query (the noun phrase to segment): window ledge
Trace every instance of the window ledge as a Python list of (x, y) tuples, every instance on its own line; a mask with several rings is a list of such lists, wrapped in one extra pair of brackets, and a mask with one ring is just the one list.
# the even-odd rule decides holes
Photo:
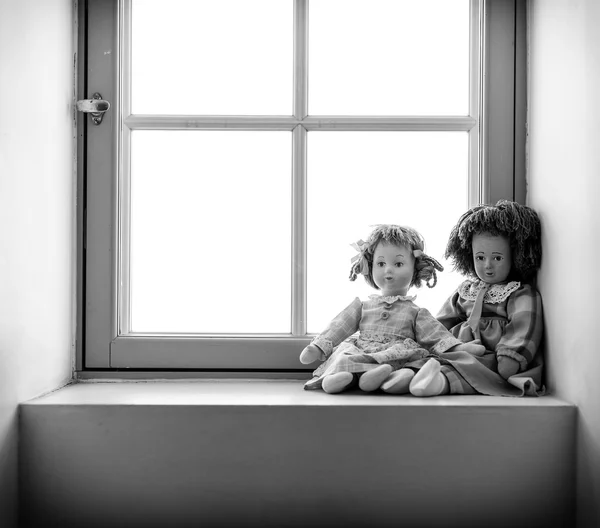
[(303, 380), (206, 379), (179, 381), (121, 381), (76, 383), (20, 405), (20, 485), (25, 526), (60, 526), (64, 528), (119, 526), (125, 528), (175, 526), (290, 528), (322, 525), (337, 519), (335, 526), (355, 527), (403, 525), (454, 528), (470, 526), (551, 528), (569, 526), (574, 502), (576, 407), (554, 397), (510, 398), (479, 396), (447, 396), (428, 398), (349, 392), (337, 395), (303, 390)]
[(128, 405), (255, 406), (296, 406), (301, 407), (322, 406), (351, 407), (355, 406), (447, 407), (507, 408), (548, 407), (575, 407), (574, 405), (552, 396), (515, 398), (474, 395), (450, 395), (427, 398), (420, 398), (409, 395), (392, 395), (381, 393), (366, 393), (356, 390), (334, 395), (327, 394), (320, 390), (310, 391), (303, 390), (304, 380), (212, 379), (195, 380), (154, 380), (150, 381), (112, 380), (78, 382), (24, 403), (23, 405)]

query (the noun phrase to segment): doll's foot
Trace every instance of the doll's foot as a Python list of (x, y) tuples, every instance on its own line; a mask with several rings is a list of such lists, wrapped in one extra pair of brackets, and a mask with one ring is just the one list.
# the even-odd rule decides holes
[(354, 379), (354, 375), (350, 372), (339, 372), (329, 375), (325, 376), (322, 381), (322, 388), (324, 392), (331, 394), (338, 393), (343, 391), (347, 389), (352, 383)]
[(439, 362), (432, 358), (418, 371), (410, 383), (409, 390), (415, 396), (424, 397), (441, 395), (449, 392), (449, 384), (445, 375), (441, 372)]
[(362, 374), (359, 379), (359, 388), (364, 391), (369, 392), (379, 389), (381, 385), (392, 372), (394, 368), (388, 364), (383, 364)]
[(387, 393), (394, 394), (405, 394), (409, 392), (409, 386), (412, 379), (414, 378), (415, 374), (413, 370), (408, 368), (402, 368), (402, 369), (392, 372), (385, 381), (381, 384), (381, 390)]

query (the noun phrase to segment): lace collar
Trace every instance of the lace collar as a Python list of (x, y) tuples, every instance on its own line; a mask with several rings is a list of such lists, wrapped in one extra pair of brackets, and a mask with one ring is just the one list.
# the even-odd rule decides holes
[(399, 295), (393, 296), (383, 296), (374, 294), (369, 296), (369, 299), (378, 303), (385, 303), (392, 304), (398, 300), (405, 301), (413, 301), (417, 296), (403, 296)]
[[(506, 284), (497, 284), (491, 285), (484, 295), (483, 302), (490, 304), (498, 304), (505, 301), (509, 296), (521, 286), (520, 281), (512, 281)], [(459, 288), (459, 294), (461, 298), (471, 301), (475, 301), (479, 292), (484, 284), (483, 281), (470, 281), (466, 280)]]

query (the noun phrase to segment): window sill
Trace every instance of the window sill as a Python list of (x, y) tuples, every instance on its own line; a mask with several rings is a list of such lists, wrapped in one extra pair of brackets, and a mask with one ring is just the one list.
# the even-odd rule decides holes
[(387, 407), (391, 406), (414, 407), (470, 407), (483, 409), (498, 408), (575, 408), (575, 406), (553, 396), (515, 398), (474, 395), (449, 395), (430, 398), (419, 398), (408, 395), (390, 395), (382, 393), (366, 393), (356, 390), (334, 395), (327, 394), (320, 390), (312, 391), (303, 390), (303, 380), (277, 379), (197, 379), (193, 380), (100, 380), (77, 382), (23, 404), (28, 405), (179, 405), (216, 406), (338, 406), (342, 407), (363, 406)]
[(349, 392), (337, 395), (302, 390), (303, 380), (206, 379), (189, 381), (125, 381), (76, 383), (20, 405), (20, 482), (26, 526), (99, 527), (120, 525), (125, 528), (169, 526), (183, 527), (208, 526), (284, 527), (321, 526), (331, 520), (348, 528), (368, 526), (396, 526), (400, 517), (406, 526), (483, 527), (525, 526), (550, 528), (569, 525), (574, 502), (576, 407), (554, 397), (510, 398), (479, 396), (446, 396), (430, 398)]

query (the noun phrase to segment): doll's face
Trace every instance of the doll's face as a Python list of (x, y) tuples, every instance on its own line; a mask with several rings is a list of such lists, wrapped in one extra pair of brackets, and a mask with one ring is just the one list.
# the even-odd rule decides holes
[(488, 233), (482, 233), (473, 235), (472, 244), (475, 271), (480, 280), (490, 284), (495, 284), (505, 282), (511, 269), (512, 258), (510, 244), (508, 238), (503, 236), (493, 236)]
[(411, 250), (404, 246), (381, 242), (376, 246), (373, 258), (373, 278), (375, 283), (381, 290), (383, 296), (407, 295), (414, 273), (414, 265), (415, 259)]

